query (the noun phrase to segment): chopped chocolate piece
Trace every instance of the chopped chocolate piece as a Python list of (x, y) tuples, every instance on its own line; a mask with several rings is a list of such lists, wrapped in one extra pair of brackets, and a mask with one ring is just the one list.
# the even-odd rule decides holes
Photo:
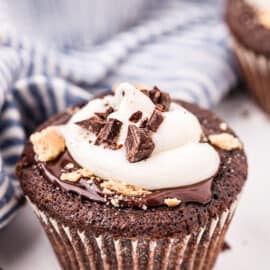
[(166, 111), (168, 111), (171, 103), (171, 99), (169, 94), (167, 93), (161, 92), (160, 101), (159, 101), (162, 106), (163, 106), (163, 110)]
[(135, 112), (130, 116), (129, 121), (136, 123), (141, 119), (143, 114), (142, 113), (141, 111), (137, 111)]
[(95, 143), (96, 145), (105, 144), (106, 146), (114, 148), (115, 147), (117, 138), (120, 132), (121, 126), (122, 126), (122, 122), (116, 119), (112, 119), (114, 118), (108, 120), (103, 128), (99, 132)]
[(170, 95), (166, 93), (160, 91), (158, 87), (155, 86), (152, 90), (149, 91), (149, 95), (152, 101), (155, 105), (160, 105), (159, 108), (160, 110), (162, 107), (162, 111), (168, 111), (171, 101)]
[(148, 122), (147, 123), (146, 127), (150, 130), (154, 132), (156, 132), (158, 129), (160, 125), (163, 121), (163, 116), (161, 112), (157, 110), (154, 110)]
[(160, 96), (161, 96), (161, 92), (158, 87), (154, 86), (155, 87), (151, 90), (149, 92), (150, 97), (154, 104), (159, 104)]
[(141, 128), (145, 128), (147, 125), (148, 119), (146, 116), (141, 122), (139, 126)]
[(135, 125), (130, 125), (129, 124), (127, 137), (125, 143), (126, 153), (128, 161), (133, 163), (147, 158), (150, 156), (154, 149), (154, 143), (146, 129), (136, 127)]
[(105, 121), (96, 116), (94, 116), (89, 118), (75, 123), (76, 124), (83, 128), (88, 130), (92, 132), (96, 135), (100, 132), (100, 131), (105, 125)]
[(94, 114), (100, 118), (100, 119), (105, 120), (107, 119), (108, 115), (112, 113), (114, 110), (111, 106), (104, 112), (97, 112)]

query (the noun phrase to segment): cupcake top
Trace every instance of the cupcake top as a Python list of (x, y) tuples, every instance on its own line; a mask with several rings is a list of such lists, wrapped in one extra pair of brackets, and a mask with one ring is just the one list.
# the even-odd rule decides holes
[[(122, 123), (120, 130), (125, 126), (125, 122), (140, 128), (144, 127), (147, 134), (144, 138), (143, 142), (149, 142), (149, 135), (152, 142), (150, 147), (146, 147), (142, 154), (133, 155), (138, 151), (128, 153), (129, 143), (125, 144), (128, 132), (122, 137), (124, 143), (120, 143), (121, 132), (113, 132), (114, 136), (107, 136), (107, 140), (99, 140), (95, 145), (99, 133), (110, 119), (109, 115), (118, 112), (118, 107), (104, 111), (94, 110), (93, 116), (104, 121), (93, 121), (89, 126), (90, 115), (75, 120), (90, 103), (83, 106), (76, 106), (53, 116), (41, 125), (30, 138), (26, 145), (16, 168), (16, 174), (26, 197), (37, 207), (68, 226), (75, 226), (82, 230), (89, 230), (89, 226), (94, 234), (110, 233), (116, 237), (132, 237), (140, 235), (147, 237), (154, 238), (189, 234), (198, 229), (198, 225), (205, 226), (223, 211), (227, 211), (235, 205), (247, 177), (247, 161), (241, 143), (229, 126), (212, 113), (195, 105), (179, 100), (170, 100), (169, 96), (155, 87), (151, 89), (140, 89), (144, 95), (149, 98), (154, 105), (154, 109), (159, 109), (163, 118), (158, 117), (159, 121), (154, 120), (155, 125), (149, 125), (148, 121), (142, 121), (144, 110), (140, 109), (142, 113), (132, 111), (128, 121), (121, 118), (114, 118)], [(138, 166), (149, 161), (157, 155), (167, 151), (173, 151), (178, 147), (186, 147), (189, 143), (200, 147), (204, 143), (214, 157), (217, 153), (217, 170), (208, 171), (211, 178), (203, 179), (205, 175), (195, 174), (200, 176), (194, 183), (186, 185), (185, 180), (179, 182), (178, 186), (158, 189), (149, 189), (145, 186), (136, 186), (125, 182), (121, 179), (106, 179), (94, 174), (91, 170), (79, 164), (72, 155), (68, 148), (67, 137), (67, 126), (71, 125), (75, 128), (86, 134), (89, 141), (87, 145), (95, 146), (102, 151), (121, 151), (123, 164)], [(171, 149), (158, 151), (155, 144), (159, 132), (165, 124), (166, 115), (175, 109), (188, 115), (178, 120), (189, 119), (182, 133), (189, 134), (185, 137), (181, 134), (180, 138), (189, 138), (194, 135), (194, 141), (179, 145), (177, 139)], [(115, 99), (114, 95), (106, 95), (99, 98), (100, 100)], [(137, 142), (142, 142), (141, 136), (136, 136), (135, 150), (139, 148)], [(173, 175), (167, 174), (168, 183), (171, 184), (170, 179)], [(169, 133), (169, 143), (174, 137)], [(188, 129), (191, 125), (197, 132)], [(143, 182), (151, 182), (145, 177)], [(200, 132), (201, 138), (196, 138)], [(154, 113), (149, 111), (150, 116)], [(97, 135), (93, 136), (94, 131)]]
[(213, 179), (217, 175), (221, 163), (220, 156), (214, 146), (229, 151), (242, 148), (240, 141), (229, 133), (213, 134), (206, 139), (201, 125), (197, 117), (178, 103), (172, 101), (169, 95), (161, 91), (156, 87), (152, 89), (139, 89), (127, 83), (119, 85), (113, 94), (106, 95), (100, 98), (95, 98), (72, 114), (68, 120), (65, 118), (33, 134), (30, 138), (35, 155), (35, 159), (43, 173), (49, 180), (58, 184), (65, 190), (74, 192), (88, 199), (109, 204), (118, 207), (137, 207), (145, 209), (156, 206), (166, 205), (170, 207), (176, 206), (183, 202), (194, 202), (205, 204), (209, 202), (212, 196), (211, 187)]
[(269, 46), (270, 36), (270, 0), (228, 0), (226, 12), (226, 19), (231, 30), (237, 40), (248, 49), (260, 54), (270, 56), (270, 50)]

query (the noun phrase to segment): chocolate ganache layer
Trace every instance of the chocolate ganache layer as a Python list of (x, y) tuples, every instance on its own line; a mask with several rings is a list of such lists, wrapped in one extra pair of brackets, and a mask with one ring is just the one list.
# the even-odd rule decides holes
[[(152, 190), (145, 194), (141, 194), (136, 196), (129, 196), (114, 192), (107, 192), (101, 186), (102, 181), (104, 180), (94, 176), (91, 179), (82, 177), (76, 182), (64, 181), (60, 179), (63, 172), (69, 169), (65, 169), (69, 163), (75, 166), (71, 169), (74, 170), (81, 168), (71, 156), (67, 149), (58, 157), (54, 161), (44, 162), (40, 161), (34, 153), (32, 144), (29, 144), (25, 151), (26, 159), (31, 160), (36, 162), (40, 171), (46, 179), (56, 185), (60, 186), (62, 190), (74, 193), (82, 197), (93, 201), (105, 203), (112, 200), (117, 196), (117, 205), (123, 207), (133, 207), (144, 208), (155, 207), (165, 205), (164, 201), (168, 198), (177, 198), (181, 203), (190, 202), (195, 202), (201, 204), (205, 204), (209, 203), (212, 197), (211, 187), (215, 176), (195, 184), (173, 188), (167, 188)], [(40, 131), (49, 126), (60, 125), (67, 123), (72, 116), (72, 112), (76, 111), (78, 108), (63, 113), (56, 118), (52, 119), (41, 126), (38, 130)], [(181, 105), (183, 104), (178, 101), (173, 101)]]

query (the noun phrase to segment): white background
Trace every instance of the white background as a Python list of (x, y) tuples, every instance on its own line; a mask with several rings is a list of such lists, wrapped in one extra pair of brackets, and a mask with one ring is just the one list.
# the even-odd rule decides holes
[[(260, 111), (248, 97), (238, 92), (227, 99), (214, 110), (231, 125), (244, 142), (249, 160), (249, 180), (246, 186), (237, 212), (226, 238), (232, 249), (222, 253), (219, 257), (215, 270), (226, 270), (230, 269), (245, 270), (266, 270), (270, 269), (270, 180), (269, 174), (270, 168), (270, 118)], [(0, 232), (0, 266), (5, 270), (30, 270), (34, 269), (43, 270), (56, 270), (60, 269), (49, 244), (38, 222), (31, 209), (27, 206), (22, 209), (14, 220), (7, 228)]]

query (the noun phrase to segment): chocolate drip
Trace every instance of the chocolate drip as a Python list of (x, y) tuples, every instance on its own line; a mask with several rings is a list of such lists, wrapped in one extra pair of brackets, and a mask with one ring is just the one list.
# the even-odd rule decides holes
[[(119, 202), (121, 206), (136, 207), (141, 207), (143, 206), (152, 207), (164, 205), (164, 200), (167, 198), (176, 198), (184, 202), (197, 202), (203, 204), (205, 204), (209, 202), (211, 198), (211, 192), (212, 178), (199, 183), (188, 186), (156, 190), (152, 191), (152, 193), (136, 197), (126, 196), (122, 196)], [(78, 182), (74, 183), (60, 180), (60, 176), (65, 166), (70, 163), (74, 164), (74, 169), (81, 167), (73, 160), (68, 151), (66, 151), (56, 160), (48, 163), (38, 162), (40, 168), (48, 180), (60, 186), (64, 191), (73, 192), (87, 199), (99, 202), (105, 202), (109, 200), (111, 195), (105, 194), (100, 186), (100, 180), (90, 180), (82, 177)]]

